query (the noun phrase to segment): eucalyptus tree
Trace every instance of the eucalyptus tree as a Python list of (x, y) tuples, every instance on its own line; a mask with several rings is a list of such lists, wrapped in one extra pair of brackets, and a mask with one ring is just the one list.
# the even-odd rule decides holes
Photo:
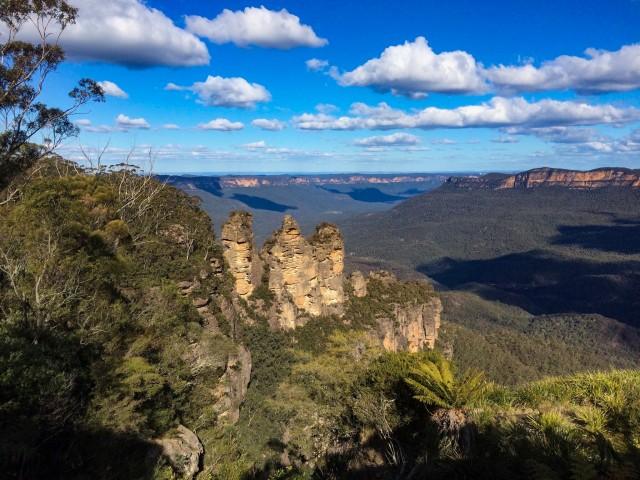
[[(51, 107), (40, 101), (45, 90), (48, 76), (56, 70), (65, 57), (59, 41), (65, 29), (76, 22), (77, 9), (64, 0), (0, 0), (0, 189), (5, 189), (16, 176), (28, 169), (45, 156), (50, 154), (66, 139), (78, 134), (78, 129), (71, 120), (71, 116), (83, 105), (91, 101), (104, 101), (104, 93), (98, 83), (88, 78), (80, 79), (77, 84), (68, 94), (69, 99), (64, 106)], [(4, 200), (15, 196), (18, 191), (4, 192)]]

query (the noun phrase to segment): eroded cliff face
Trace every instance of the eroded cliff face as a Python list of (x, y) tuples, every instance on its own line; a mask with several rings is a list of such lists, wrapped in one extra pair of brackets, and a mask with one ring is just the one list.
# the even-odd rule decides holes
[(235, 352), (233, 352), (227, 356), (224, 374), (220, 378), (217, 386), (214, 391), (215, 402), (214, 407), (219, 413), (219, 419), (229, 424), (234, 424), (238, 421), (240, 413), (240, 407), (245, 398), (251, 377), (252, 361), (250, 351), (242, 345), (238, 345)]
[(416, 352), (426, 349), (433, 349), (436, 341), (441, 320), (442, 305), (438, 297), (433, 297), (423, 303), (404, 305), (394, 305), (394, 314), (392, 318), (378, 318), (378, 324), (383, 346), (385, 350), (393, 352), (403, 351)]
[(243, 298), (248, 298), (253, 292), (256, 286), (256, 271), (258, 267), (253, 238), (252, 221), (252, 215), (247, 212), (233, 212), (226, 223), (222, 227), (221, 241), (224, 249), (223, 254), (225, 260), (234, 279), (236, 293)]
[(359, 271), (351, 275), (352, 295), (364, 302), (369, 301), (375, 316), (375, 322), (373, 333), (380, 341), (385, 350), (393, 352), (403, 351), (416, 352), (426, 349), (434, 348), (441, 322), (442, 303), (430, 284), (423, 281), (411, 282), (401, 282), (392, 273), (385, 271), (370, 272), (369, 277), (364, 277)]
[(623, 169), (610, 169), (606, 168), (587, 171), (577, 171), (542, 168), (520, 173), (509, 177), (502, 182), (498, 189), (533, 188), (544, 186), (562, 186), (577, 189), (588, 189), (612, 187), (631, 187), (636, 188), (640, 187), (640, 173), (636, 171)]
[(479, 177), (451, 177), (446, 183), (457, 188), (473, 190), (480, 189), (504, 190), (511, 189), (529, 189), (545, 187), (562, 187), (580, 190), (606, 188), (640, 188), (640, 171), (621, 168), (601, 168), (589, 171), (582, 171), (545, 168), (539, 168), (513, 175), (497, 174), (490, 174)]
[(297, 223), (292, 217), (287, 215), (284, 219), (282, 225), (265, 244), (261, 252), (261, 258), (265, 265), (268, 273), (268, 288), (275, 298), (277, 312), (276, 319), (279, 327), (286, 329), (294, 328), (304, 320), (304, 315), (315, 316), (331, 314), (341, 314), (343, 310), (344, 296), (343, 288), (344, 248), (343, 238), (334, 225), (325, 224), (318, 226), (314, 235), (308, 240), (303, 236)]
[(342, 314), (344, 301), (343, 281), (344, 263), (344, 240), (336, 225), (325, 223), (318, 226), (310, 242), (313, 248), (314, 258), (318, 265), (318, 281), (320, 292), (321, 307), (324, 314)]

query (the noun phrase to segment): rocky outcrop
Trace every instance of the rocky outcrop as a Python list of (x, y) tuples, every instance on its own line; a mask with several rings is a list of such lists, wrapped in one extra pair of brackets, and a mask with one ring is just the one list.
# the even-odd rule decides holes
[(253, 240), (252, 221), (252, 215), (247, 212), (233, 212), (230, 216), (229, 220), (223, 225), (221, 239), (223, 247), (223, 255), (235, 283), (235, 290), (238, 295), (243, 298), (248, 298), (255, 289), (257, 278), (257, 272), (259, 268)]
[(640, 188), (640, 172), (632, 170), (605, 168), (588, 171), (577, 171), (546, 168), (540, 168), (511, 176), (504, 180), (497, 188), (502, 189), (528, 189), (542, 187), (560, 186), (575, 189), (593, 189), (611, 187), (627, 187)]
[(446, 184), (451, 187), (470, 190), (486, 189), (495, 190), (507, 190), (530, 189), (545, 187), (561, 187), (584, 190), (606, 188), (640, 188), (640, 171), (621, 168), (603, 168), (587, 171), (580, 171), (549, 168), (545, 167), (531, 170), (513, 175), (501, 174), (490, 174), (478, 177), (452, 177), (447, 180)]
[(434, 348), (441, 322), (442, 303), (430, 284), (424, 281), (405, 282), (399, 281), (392, 273), (385, 271), (374, 271), (366, 278), (359, 272), (355, 272), (351, 277), (352, 285), (356, 284), (359, 289), (353, 288), (353, 297), (360, 298), (368, 305), (368, 311), (373, 311), (375, 316), (374, 334), (380, 341), (385, 350), (394, 352), (403, 351), (415, 352)]
[(200, 470), (201, 460), (204, 453), (204, 449), (202, 444), (196, 434), (182, 425), (178, 425), (176, 429), (168, 435), (155, 441), (160, 448), (162, 454), (168, 461), (178, 478), (186, 480), (194, 479)]
[(394, 313), (392, 318), (378, 318), (378, 327), (381, 334), (382, 343), (385, 350), (394, 352), (403, 351), (416, 352), (426, 349), (434, 349), (441, 321), (442, 304), (438, 297), (432, 297), (423, 303), (419, 303), (404, 305), (393, 304)]
[(319, 225), (309, 241), (303, 236), (297, 223), (291, 216), (287, 215), (284, 219), (281, 228), (275, 232), (262, 249), (261, 256), (268, 271), (268, 288), (275, 298), (278, 326), (285, 329), (295, 328), (305, 315), (316, 316), (342, 313), (344, 301), (343, 283), (344, 245), (342, 237), (336, 226), (328, 224)]
[(341, 315), (343, 311), (344, 296), (343, 285), (344, 257), (344, 240), (336, 225), (325, 223), (318, 226), (310, 241), (313, 248), (314, 258), (318, 266), (318, 282), (321, 307), (324, 314), (336, 314)]
[(224, 373), (220, 379), (214, 393), (216, 400), (214, 407), (219, 413), (218, 418), (228, 424), (234, 424), (238, 421), (240, 406), (244, 400), (251, 377), (252, 362), (251, 355), (248, 349), (242, 345), (238, 345), (236, 351), (228, 355)]
[(360, 298), (367, 296), (367, 282), (363, 274), (359, 271), (354, 271), (349, 278), (351, 287), (353, 291), (353, 296)]
[[(236, 293), (249, 301), (250, 308), (260, 311), (268, 318), (272, 328), (289, 330), (304, 324), (309, 318), (325, 315), (344, 315), (346, 302), (344, 288), (344, 240), (337, 226), (325, 223), (318, 226), (311, 237), (305, 238), (293, 216), (285, 216), (281, 226), (265, 243), (259, 255), (255, 254), (250, 215), (236, 212), (223, 227), (224, 256), (235, 281)], [(371, 272), (367, 278), (360, 272), (353, 272), (349, 278), (351, 296), (371, 303), (364, 311), (381, 312), (375, 317), (376, 333), (384, 348), (390, 351), (417, 351), (434, 346), (440, 324), (441, 302), (429, 284), (410, 284), (398, 281), (394, 275), (385, 271)], [(194, 302), (201, 310), (207, 307), (203, 299), (195, 298)], [(260, 277), (255, 274), (257, 263), (264, 272)], [(235, 381), (238, 392), (242, 393), (241, 381)], [(370, 282), (375, 282), (376, 289), (372, 292)], [(223, 383), (229, 385), (227, 377)]]

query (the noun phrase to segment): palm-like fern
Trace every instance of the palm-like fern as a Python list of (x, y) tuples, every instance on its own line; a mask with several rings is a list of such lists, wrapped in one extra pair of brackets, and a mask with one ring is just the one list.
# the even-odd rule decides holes
[(415, 368), (410, 371), (410, 376), (404, 380), (415, 392), (414, 398), (428, 406), (446, 409), (463, 409), (473, 404), (482, 397), (486, 384), (483, 373), (479, 372), (468, 372), (460, 378), (456, 377), (452, 364), (440, 356), (436, 361), (428, 361), (422, 362)]
[(417, 367), (411, 370), (405, 381), (414, 391), (414, 398), (429, 407), (436, 407), (430, 418), (437, 426), (441, 436), (440, 451), (451, 456), (467, 455), (471, 450), (475, 429), (468, 419), (466, 409), (478, 401), (482, 396), (486, 384), (482, 373), (467, 372), (459, 378), (455, 374), (452, 364), (443, 357), (438, 357), (438, 360), (421, 362)]

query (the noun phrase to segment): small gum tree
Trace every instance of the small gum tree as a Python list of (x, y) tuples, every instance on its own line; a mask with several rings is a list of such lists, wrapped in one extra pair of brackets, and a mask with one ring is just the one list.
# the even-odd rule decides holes
[(40, 101), (49, 74), (56, 70), (65, 57), (59, 41), (65, 29), (76, 21), (77, 10), (64, 0), (0, 0), (0, 190), (4, 191), (0, 201), (9, 201), (19, 193), (18, 189), (7, 189), (13, 179), (26, 171), (44, 157), (50, 154), (66, 139), (78, 134), (78, 129), (69, 118), (82, 106), (91, 101), (104, 101), (104, 92), (94, 80), (84, 78), (68, 93), (69, 101), (65, 107), (49, 107)]

